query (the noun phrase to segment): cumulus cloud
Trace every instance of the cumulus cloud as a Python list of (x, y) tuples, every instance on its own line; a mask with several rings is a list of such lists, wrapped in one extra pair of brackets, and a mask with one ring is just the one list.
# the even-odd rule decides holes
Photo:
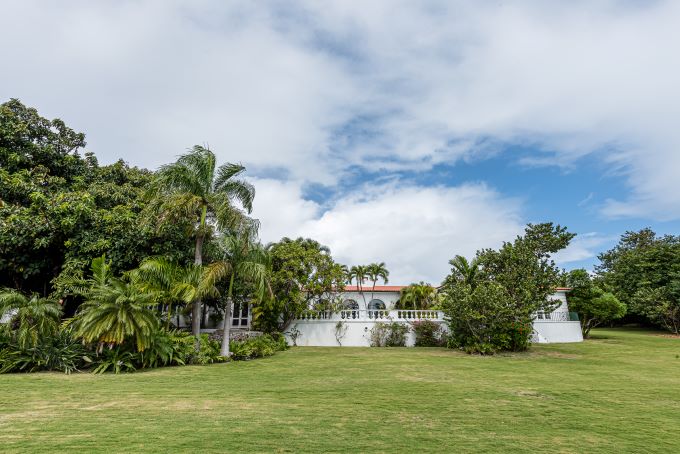
[(300, 236), (311, 237), (330, 247), (335, 259), (349, 265), (384, 261), (391, 272), (391, 281), (399, 285), (422, 280), (438, 285), (449, 270), (448, 260), (458, 253), (471, 258), (479, 248), (497, 247), (505, 240), (511, 239), (522, 231), (521, 204), (517, 200), (505, 198), (484, 184), (468, 184), (456, 187), (420, 187), (406, 184), (392, 183), (362, 187), (339, 199), (324, 211), (318, 206), (300, 198), (300, 189), (293, 184), (259, 180), (258, 184), (260, 205), (256, 199), (254, 214), (263, 222), (262, 238), (266, 241), (275, 241), (284, 236), (296, 237)]
[[(11, 18), (0, 30), (0, 39), (9, 44), (0, 49), (2, 60), (16, 63), (0, 74), (0, 96), (15, 96), (88, 132), (91, 147), (110, 161), (122, 155), (137, 164), (154, 167), (196, 142), (206, 141), (226, 160), (242, 160), (258, 175), (276, 170), (296, 178), (333, 185), (349, 167), (426, 170), (436, 163), (450, 162), (511, 143), (534, 144), (548, 152), (524, 158), (533, 165), (571, 165), (583, 155), (597, 154), (628, 182), (630, 193), (604, 203), (603, 213), (610, 217), (639, 216), (672, 219), (680, 218), (680, 182), (674, 170), (680, 167), (680, 133), (675, 121), (680, 113), (680, 65), (675, 44), (680, 41), (680, 5), (676, 2), (587, 2), (521, 2), (515, 3), (362, 1), (340, 0), (324, 2), (159, 2), (2, 2), (2, 16)], [(28, 22), (33, 33), (24, 33)]]
[[(340, 258), (353, 262), (382, 260), (384, 251), (398, 277), (438, 280), (450, 255), (510, 238), (520, 224), (518, 207), (484, 185), (427, 188), (410, 185), (384, 185), (349, 190), (342, 185), (348, 174), (362, 168), (389, 176), (402, 169), (424, 173), (437, 164), (494, 155), (517, 143), (539, 151), (523, 157), (525, 165), (577, 167), (582, 156), (594, 156), (606, 165), (612, 178), (623, 178), (629, 191), (604, 201), (596, 193), (588, 205), (601, 207), (603, 216), (680, 219), (680, 130), (676, 125), (680, 112), (680, 64), (675, 43), (680, 42), (680, 3), (671, 1), (503, 2), (356, 0), (286, 2), (112, 2), (69, 1), (54, 3), (24, 0), (1, 2), (0, 17), (8, 18), (0, 29), (0, 58), (10, 69), (0, 72), (0, 100), (15, 97), (87, 134), (90, 148), (107, 163), (122, 157), (131, 163), (154, 168), (197, 143), (208, 143), (222, 161), (241, 161), (258, 183), (257, 209), (266, 239), (299, 234), (312, 235), (329, 244)], [(303, 186), (321, 183), (337, 194), (321, 204), (304, 198)], [(593, 247), (579, 243), (564, 258), (582, 256)]]

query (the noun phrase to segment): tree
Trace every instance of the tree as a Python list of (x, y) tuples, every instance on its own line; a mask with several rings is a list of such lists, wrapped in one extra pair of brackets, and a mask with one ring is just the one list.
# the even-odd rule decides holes
[(184, 225), (176, 224), (160, 232), (140, 221), (144, 204), (142, 199), (153, 172), (128, 166), (122, 160), (107, 166), (100, 166), (92, 153), (80, 153), (85, 145), (84, 134), (73, 131), (60, 120), (50, 120), (40, 117), (35, 109), (26, 107), (16, 99), (0, 105), (0, 227), (0, 286), (12, 287), (28, 293), (37, 292), (44, 296), (51, 295), (56, 299), (65, 298), (64, 311), (71, 312), (79, 301), (64, 293), (62, 282), (87, 270), (92, 259), (103, 254), (110, 258), (113, 269), (118, 272), (136, 267), (141, 259), (149, 255), (170, 255), (183, 261), (188, 248), (184, 247)]
[(568, 298), (570, 309), (578, 313), (584, 338), (588, 338), (590, 333), (591, 329), (603, 323), (620, 318), (626, 313), (626, 306), (618, 300), (615, 295), (601, 288), (601, 283), (595, 281), (585, 269), (576, 269), (569, 272), (566, 277), (566, 285), (571, 288)]
[(366, 266), (366, 276), (372, 284), (371, 295), (371, 301), (373, 298), (376, 284), (379, 279), (382, 279), (383, 283), (387, 285), (389, 274), (389, 272), (386, 267), (384, 261), (379, 263), (373, 263)]
[[(193, 233), (195, 238), (194, 263), (200, 266), (203, 262), (203, 246), (206, 239), (212, 234), (214, 225), (219, 229), (226, 229), (238, 222), (244, 215), (233, 203), (237, 200), (250, 214), (255, 193), (252, 184), (237, 178), (246, 170), (242, 165), (229, 163), (216, 168), (216, 159), (214, 153), (208, 149), (200, 146), (195, 146), (190, 152), (179, 157), (175, 163), (162, 166), (158, 171), (151, 187), (152, 201), (149, 208), (160, 214), (160, 224), (164, 225), (177, 219), (190, 221), (195, 227)], [(201, 299), (194, 301), (192, 312), (192, 331), (197, 337), (200, 333), (201, 311)]]
[(364, 302), (365, 308), (367, 310), (367, 303), (363, 291), (363, 284), (368, 276), (368, 272), (365, 266), (361, 265), (356, 265), (351, 267), (347, 276), (349, 284), (351, 285), (353, 279), (356, 283), (357, 289), (361, 296)]
[(627, 232), (623, 234), (618, 244), (612, 249), (599, 255), (600, 265), (596, 267), (598, 275), (608, 287), (612, 289), (616, 297), (627, 306), (629, 314), (633, 314), (643, 321), (651, 323), (676, 333), (680, 324), (680, 254), (680, 236), (667, 235), (659, 237), (649, 227), (636, 232)]
[(460, 280), (474, 288), (476, 284), (476, 280), (479, 268), (479, 260), (476, 258), (469, 262), (464, 256), (456, 255), (449, 263), (452, 267), (452, 276), (456, 279)]
[(268, 295), (271, 299), (272, 293), (269, 283), (269, 278), (271, 263), (268, 252), (257, 241), (257, 235), (258, 223), (252, 220), (247, 220), (237, 228), (230, 231), (220, 239), (220, 244), (223, 254), (223, 260), (228, 271), (229, 279), (223, 324), (223, 335), (221, 347), (221, 356), (229, 356), (229, 343), (230, 337), (231, 315), (234, 293), (234, 285), (236, 281), (247, 282), (253, 284), (255, 291), (253, 302), (260, 302)]
[(134, 340), (137, 351), (144, 351), (150, 344), (159, 326), (159, 319), (151, 308), (154, 301), (152, 294), (144, 291), (128, 279), (114, 277), (104, 255), (93, 260), (91, 267), (91, 276), (83, 281), (76, 290), (85, 297), (85, 302), (71, 322), (75, 336), (88, 343), (97, 343), (100, 350), (106, 343), (110, 347), (122, 344), (129, 340)]
[(61, 312), (61, 306), (52, 299), (42, 298), (35, 294), (29, 297), (15, 290), (5, 289), (0, 292), (0, 320), (4, 320), (3, 329), (7, 335), (16, 342), (20, 349), (26, 349), (36, 347), (42, 339), (57, 334)]
[(280, 242), (268, 244), (267, 249), (271, 256), (271, 286), (274, 297), (266, 300), (256, 307), (253, 315), (261, 329), (268, 331), (284, 331), (292, 320), (302, 311), (310, 307), (310, 303), (322, 299), (330, 301), (343, 290), (346, 276), (342, 266), (334, 261), (328, 248), (311, 239), (299, 238), (295, 239), (283, 238)]
[[(500, 350), (525, 350), (528, 346), (534, 314), (538, 311), (552, 311), (560, 302), (549, 298), (559, 283), (560, 274), (550, 255), (566, 247), (574, 236), (563, 227), (549, 223), (533, 225), (528, 223), (523, 236), (519, 236), (511, 243), (506, 241), (499, 250), (486, 249), (477, 252), (476, 259), (479, 267), (474, 280), (476, 286), (471, 285), (456, 266), (442, 284), (444, 298), (442, 304), (452, 331), (459, 330), (454, 337), (454, 346), (484, 353)], [(499, 312), (494, 315), (494, 307)]]
[(435, 303), (437, 294), (436, 289), (429, 284), (421, 281), (420, 283), (413, 283), (401, 290), (399, 299), (396, 304), (396, 309), (405, 309), (422, 310), (427, 309)]
[(172, 314), (172, 306), (181, 304), (190, 305), (207, 297), (214, 297), (220, 294), (216, 286), (217, 282), (226, 275), (225, 265), (221, 262), (216, 262), (207, 266), (192, 264), (184, 266), (161, 257), (159, 258), (148, 258), (142, 262), (139, 268), (131, 272), (132, 278), (142, 290), (149, 292), (154, 296), (154, 302), (169, 306), (166, 316), (166, 324), (168, 328)]

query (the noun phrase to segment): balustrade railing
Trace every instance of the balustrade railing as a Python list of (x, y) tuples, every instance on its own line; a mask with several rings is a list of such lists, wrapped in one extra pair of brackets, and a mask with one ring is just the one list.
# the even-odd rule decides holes
[(537, 311), (535, 321), (552, 322), (579, 321), (578, 314), (575, 312), (567, 312), (561, 311), (551, 312)]
[(423, 320), (444, 321), (443, 312), (434, 310), (360, 310), (341, 310), (336, 312), (328, 311), (305, 310), (298, 315), (297, 320), (338, 320), (349, 321), (353, 320), (364, 321), (416, 321)]

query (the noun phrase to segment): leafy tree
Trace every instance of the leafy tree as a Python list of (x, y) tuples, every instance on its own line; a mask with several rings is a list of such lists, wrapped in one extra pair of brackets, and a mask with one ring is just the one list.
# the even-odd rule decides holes
[(667, 235), (659, 237), (649, 227), (636, 232), (626, 232), (614, 248), (599, 255), (600, 263), (596, 270), (607, 286), (612, 289), (616, 297), (628, 307), (628, 313), (636, 315), (646, 321), (660, 326), (673, 332), (677, 332), (680, 325), (680, 253), (680, 236)]
[(93, 260), (91, 268), (92, 276), (85, 280), (78, 290), (85, 298), (85, 303), (80, 307), (79, 311), (71, 322), (76, 336), (88, 343), (98, 343), (100, 350), (106, 343), (110, 347), (122, 344), (129, 340), (134, 340), (137, 351), (142, 351), (150, 345), (154, 334), (159, 327), (159, 320), (157, 314), (150, 308), (154, 301), (151, 293), (142, 290), (127, 278), (120, 279), (113, 276), (110, 265), (103, 256)]
[(566, 247), (574, 236), (563, 227), (549, 223), (533, 225), (528, 223), (523, 236), (519, 236), (511, 243), (506, 241), (499, 250), (486, 249), (477, 252), (476, 260), (479, 266), (472, 285), (467, 282), (457, 265), (458, 260), (454, 259), (452, 272), (443, 283), (443, 307), (448, 319), (451, 332), (455, 332), (452, 345), (471, 351), (489, 353), (499, 350), (522, 350), (528, 347), (534, 314), (538, 311), (551, 311), (560, 303), (549, 298), (559, 283), (560, 273), (550, 255)]
[(603, 323), (620, 318), (626, 313), (626, 306), (617, 299), (615, 295), (602, 289), (600, 283), (595, 281), (585, 269), (576, 269), (569, 272), (566, 277), (566, 285), (572, 289), (568, 295), (569, 305), (570, 309), (578, 313), (584, 338), (588, 338), (591, 329)]
[[(66, 296), (61, 282), (68, 282), (71, 277), (87, 270), (92, 259), (106, 253), (117, 272), (135, 267), (146, 255), (169, 255), (183, 261), (187, 251), (180, 241), (184, 239), (184, 226), (176, 224), (160, 233), (140, 220), (144, 204), (142, 197), (152, 177), (152, 172), (129, 167), (121, 161), (108, 166), (99, 166), (96, 158), (90, 152), (80, 156), (80, 149), (85, 146), (84, 135), (73, 131), (60, 120), (48, 120), (39, 116), (36, 110), (27, 107), (16, 100), (0, 105), (0, 231), (0, 285), (41, 293), (44, 297), (51, 293), (57, 298)], [(66, 298), (65, 309), (69, 312), (78, 301)]]
[(0, 318), (3, 322), (3, 330), (8, 337), (16, 342), (19, 348), (23, 350), (36, 347), (42, 339), (55, 335), (58, 331), (61, 309), (60, 305), (52, 299), (42, 298), (35, 294), (29, 297), (15, 290), (5, 289), (0, 292)]
[[(214, 225), (221, 229), (228, 228), (236, 223), (243, 217), (243, 213), (233, 204), (237, 200), (250, 214), (255, 192), (251, 184), (238, 178), (246, 169), (238, 164), (227, 164), (217, 167), (214, 153), (208, 149), (200, 146), (196, 146), (188, 153), (180, 156), (176, 162), (159, 168), (151, 187), (152, 201), (149, 208), (159, 214), (161, 226), (180, 220), (195, 225), (193, 234), (195, 238), (194, 263), (200, 266), (203, 262), (203, 247), (205, 240), (211, 236)], [(201, 299), (194, 301), (192, 312), (192, 331), (197, 337), (200, 333), (201, 311)]]
[(346, 277), (342, 266), (334, 261), (328, 248), (311, 239), (298, 238), (294, 240), (284, 237), (280, 242), (268, 244), (267, 249), (271, 255), (272, 270), (271, 275), (271, 286), (274, 298), (265, 300), (255, 308), (254, 314), (260, 327), (266, 331), (285, 331), (292, 319), (302, 311), (310, 307), (310, 303), (321, 299), (332, 300), (338, 292), (343, 290)]
[(437, 293), (436, 289), (429, 284), (421, 281), (420, 283), (413, 283), (401, 290), (400, 298), (396, 303), (396, 309), (406, 309), (421, 310), (430, 308), (431, 306), (435, 304)]

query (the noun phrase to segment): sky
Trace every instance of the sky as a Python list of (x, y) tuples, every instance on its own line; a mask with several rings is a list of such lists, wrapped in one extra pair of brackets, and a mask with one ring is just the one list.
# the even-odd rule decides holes
[(311, 237), (329, 246), (336, 260), (349, 265), (385, 262), (391, 273), (390, 283), (440, 282), (449, 270), (448, 260), (458, 253), (471, 258), (477, 249), (497, 246), (521, 233), (526, 223), (550, 221), (564, 225), (579, 236), (554, 259), (565, 269), (596, 266), (598, 253), (614, 246), (621, 233), (649, 226), (659, 233), (679, 234), (680, 220), (680, 26), (680, 1), (494, 1), (486, 2), (370, 0), (304, 1), (71, 1), (49, 2), (4, 0), (0, 6), (0, 103), (15, 97), (51, 119), (57, 117), (87, 136), (88, 147), (104, 164), (123, 159), (133, 165), (154, 169), (197, 144), (208, 145), (222, 162), (241, 162), (257, 191), (253, 215), (262, 221), (260, 236), (264, 242), (299, 236)]

